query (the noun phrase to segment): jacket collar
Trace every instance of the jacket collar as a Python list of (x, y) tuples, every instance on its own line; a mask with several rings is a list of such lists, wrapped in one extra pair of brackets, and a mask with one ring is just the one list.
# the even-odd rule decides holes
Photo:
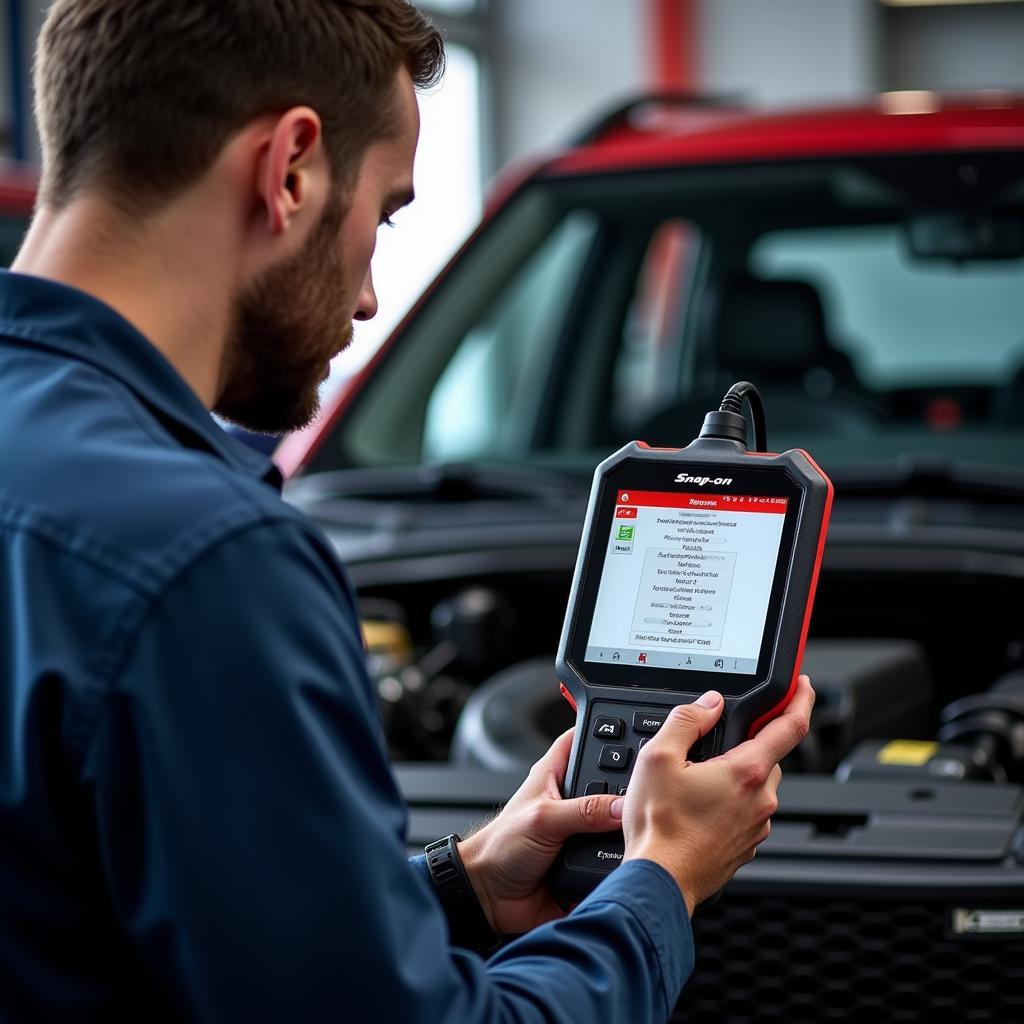
[(78, 289), (42, 278), (0, 270), (0, 336), (60, 353), (87, 363), (123, 382), (145, 403), (184, 446), (208, 450), (238, 470), (260, 478), (280, 489), (282, 480), (278, 467), (268, 458), (223, 431), (189, 386), (162, 353), (122, 316), (100, 300)]

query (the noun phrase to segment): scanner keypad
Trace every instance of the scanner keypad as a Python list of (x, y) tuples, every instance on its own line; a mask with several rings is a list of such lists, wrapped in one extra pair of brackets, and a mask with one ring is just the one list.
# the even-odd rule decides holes
[[(575, 789), (578, 794), (611, 793), (625, 795), (638, 752), (660, 729), (672, 709), (664, 706), (656, 707), (632, 706), (610, 701), (595, 701), (590, 707), (586, 742)], [(689, 760), (698, 762), (718, 752), (722, 723), (721, 719), (715, 729), (696, 743), (689, 753)], [(613, 738), (615, 743), (600, 742)]]

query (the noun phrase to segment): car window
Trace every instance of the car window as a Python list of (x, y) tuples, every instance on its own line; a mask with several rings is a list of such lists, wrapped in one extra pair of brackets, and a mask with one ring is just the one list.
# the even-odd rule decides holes
[(1024, 259), (973, 256), (955, 261), (912, 255), (906, 225), (917, 210), (975, 210), (963, 184), (968, 163), (1010, 231), (1024, 216), (1024, 179), (1013, 153), (970, 156), (908, 156), (727, 167), (694, 167), (534, 181), (502, 207), (439, 282), (359, 392), (335, 437), (321, 448), (313, 469), (492, 459), (518, 461), (585, 474), (604, 456), (634, 438), (659, 446), (685, 446), (732, 382), (751, 379), (765, 396), (772, 447), (812, 447), (829, 468), (908, 456), (1024, 467), (1024, 323), (1020, 315)]
[(598, 226), (594, 215), (579, 210), (566, 217), (532, 256), (518, 268), (512, 280), (463, 337), (429, 396), (423, 432), (423, 457), (441, 461), (489, 455), (520, 454), (527, 451), (554, 348), (562, 332), (577, 280)]
[(851, 357), (863, 382), (876, 391), (927, 382), (999, 384), (1024, 364), (1024, 319), (1020, 297), (1024, 296), (1024, 259), (961, 263), (913, 260), (896, 225), (772, 232), (762, 237), (751, 251), (750, 266), (756, 276), (767, 279), (798, 279), (813, 283), (825, 300), (832, 342)]
[(621, 341), (612, 372), (612, 393), (609, 414), (614, 432), (626, 436), (641, 423), (650, 410), (675, 397), (682, 350), (679, 341), (700, 240), (699, 230), (692, 222), (676, 217), (657, 227), (652, 234), (637, 276), (636, 289), (623, 326)]

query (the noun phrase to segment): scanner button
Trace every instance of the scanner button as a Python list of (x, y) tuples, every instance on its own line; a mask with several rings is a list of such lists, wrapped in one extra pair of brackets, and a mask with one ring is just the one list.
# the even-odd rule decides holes
[(665, 722), (668, 712), (652, 712), (634, 711), (632, 725), (635, 732), (641, 734), (653, 734), (657, 732)]
[(615, 746), (607, 745), (602, 748), (598, 763), (600, 768), (610, 771), (625, 771), (628, 766), (631, 752), (628, 746)]
[(585, 796), (606, 794), (608, 791), (608, 783), (603, 780), (592, 780), (586, 784), (584, 794)]
[(622, 736), (624, 729), (624, 724), (621, 719), (599, 716), (596, 720), (593, 734), (595, 738), (614, 739), (618, 739)]
[(627, 785), (620, 785), (618, 788), (618, 796), (625, 796), (627, 792)]
[(642, 749), (646, 743), (648, 743), (651, 738), (650, 736), (645, 736), (640, 739), (638, 749)]

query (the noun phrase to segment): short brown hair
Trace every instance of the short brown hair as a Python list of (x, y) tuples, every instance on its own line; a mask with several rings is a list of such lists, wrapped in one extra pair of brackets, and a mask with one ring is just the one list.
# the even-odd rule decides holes
[(444, 71), (444, 46), (440, 34), (408, 0), (54, 0), (40, 37), (35, 62), (36, 111), (44, 157), (40, 201), (58, 210), (84, 187), (100, 187), (139, 212), (167, 202), (203, 176), (232, 135), (260, 115), (308, 104), (322, 117), (324, 143), (334, 178), (344, 186), (352, 181), (367, 145), (395, 131), (395, 76), (404, 65), (418, 88), (434, 84)]

